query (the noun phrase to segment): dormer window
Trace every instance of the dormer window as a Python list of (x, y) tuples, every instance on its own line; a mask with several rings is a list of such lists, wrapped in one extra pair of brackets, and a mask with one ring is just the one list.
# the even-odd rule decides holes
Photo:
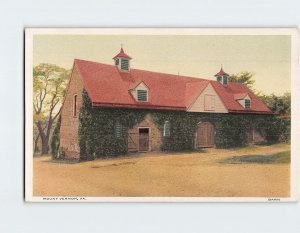
[(245, 109), (250, 109), (251, 105), (251, 100), (249, 99), (245, 99), (244, 102), (245, 100), (244, 105)]
[(146, 90), (137, 90), (137, 101), (140, 102), (148, 102), (148, 91)]
[(115, 60), (115, 65), (118, 69), (119, 71), (128, 72), (130, 69), (130, 63), (131, 57), (126, 54), (123, 49), (122, 47), (120, 51), (115, 57), (112, 58)]
[(142, 81), (141, 81), (133, 88), (129, 90), (129, 92), (135, 100), (137, 102), (149, 102), (149, 89), (147, 85)]
[(236, 93), (238, 94), (234, 94), (234, 98), (242, 107), (246, 109), (250, 109), (251, 107), (251, 99), (248, 94), (249, 93)]

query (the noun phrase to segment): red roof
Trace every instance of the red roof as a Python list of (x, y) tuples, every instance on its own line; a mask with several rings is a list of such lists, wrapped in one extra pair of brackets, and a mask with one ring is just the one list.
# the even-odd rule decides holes
[[(247, 87), (242, 84), (233, 83), (229, 83), (226, 87), (216, 81), (169, 74), (133, 69), (128, 72), (120, 72), (116, 66), (88, 61), (80, 60), (76, 59), (73, 66), (78, 70), (84, 87), (88, 94), (93, 106), (113, 107), (143, 109), (153, 109), (176, 110), (186, 111), (206, 87), (210, 82), (228, 110), (230, 112), (250, 113), (271, 114), (271, 112)], [(142, 81), (149, 89), (149, 97), (148, 102), (136, 102), (130, 91)], [(251, 99), (251, 108), (246, 110), (234, 99), (234, 95), (238, 93), (247, 93)]]
[(115, 57), (112, 58), (115, 59), (119, 57), (123, 58), (132, 59), (132, 58), (125, 53), (123, 49), (122, 47), (120, 51)]
[(217, 74), (214, 75), (217, 76), (222, 76), (227, 75), (228, 77), (228, 74), (224, 72), (222, 68), (221, 69)]

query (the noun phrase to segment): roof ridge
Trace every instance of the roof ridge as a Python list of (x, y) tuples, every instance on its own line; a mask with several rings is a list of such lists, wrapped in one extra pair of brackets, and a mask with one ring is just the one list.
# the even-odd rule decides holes
[[(159, 74), (171, 76), (182, 78), (184, 78), (191, 79), (195, 81), (213, 81), (213, 80), (201, 78), (189, 76), (173, 74), (161, 72), (154, 71), (131, 68), (130, 70), (143, 72), (147, 72), (157, 74)], [(75, 62), (79, 61), (92, 63), (97, 64), (103, 65), (111, 67), (115, 67), (115, 65), (103, 63), (102, 62), (98, 62), (87, 60), (75, 58), (74, 61)], [(130, 71), (129, 72), (130, 74)]]

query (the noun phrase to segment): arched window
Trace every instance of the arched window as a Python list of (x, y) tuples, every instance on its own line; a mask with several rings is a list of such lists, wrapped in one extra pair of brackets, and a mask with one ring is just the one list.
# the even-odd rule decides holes
[(77, 115), (77, 95), (74, 95), (73, 104), (73, 117), (76, 117)]
[(122, 126), (120, 122), (118, 121), (116, 121), (115, 128), (115, 135), (118, 139), (119, 138), (122, 136)]
[(164, 128), (163, 136), (167, 137), (170, 136), (170, 126), (171, 128), (170, 123), (169, 121), (165, 121)]

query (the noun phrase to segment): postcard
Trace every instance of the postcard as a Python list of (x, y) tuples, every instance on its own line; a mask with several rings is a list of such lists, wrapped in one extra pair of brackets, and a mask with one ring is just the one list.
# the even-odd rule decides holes
[(299, 36), (296, 28), (222, 28), (216, 29), (180, 28), (26, 28), (25, 36), (25, 200), (32, 202), (243, 202), (281, 202), (298, 200), (299, 153), (300, 113), (297, 103), (300, 98), (299, 63)]

